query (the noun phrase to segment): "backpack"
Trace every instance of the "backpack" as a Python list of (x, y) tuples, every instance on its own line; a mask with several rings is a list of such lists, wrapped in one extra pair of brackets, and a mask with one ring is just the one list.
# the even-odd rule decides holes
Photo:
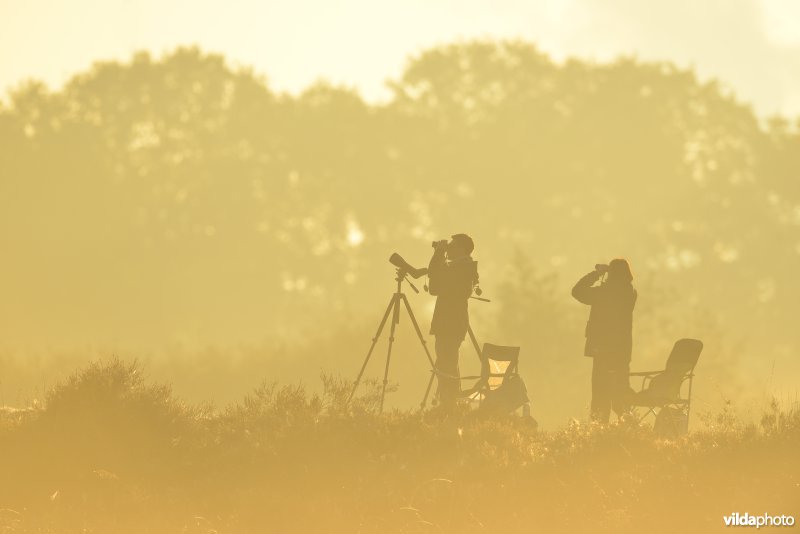
[(514, 374), (506, 377), (500, 386), (493, 390), (486, 391), (484, 399), (480, 406), (480, 411), (491, 414), (502, 415), (510, 413), (529, 402), (527, 394), (527, 390), (523, 380), (519, 375)]

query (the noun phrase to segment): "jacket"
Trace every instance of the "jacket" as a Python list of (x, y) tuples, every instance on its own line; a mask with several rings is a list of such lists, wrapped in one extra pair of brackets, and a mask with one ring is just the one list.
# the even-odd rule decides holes
[(465, 337), (469, 326), (468, 305), (468, 300), (472, 293), (477, 274), (477, 264), (468, 256), (452, 261), (446, 261), (444, 252), (436, 251), (433, 256), (428, 266), (429, 290), (431, 294), (437, 297), (429, 334), (456, 338), (462, 341)]
[(631, 358), (632, 346), (632, 315), (638, 294), (630, 283), (604, 283), (599, 286), (593, 286), (602, 275), (596, 271), (592, 271), (580, 279), (572, 289), (572, 296), (580, 302), (591, 306), (590, 313), (585, 332), (586, 340), (584, 355), (588, 357), (607, 357), (629, 362)]

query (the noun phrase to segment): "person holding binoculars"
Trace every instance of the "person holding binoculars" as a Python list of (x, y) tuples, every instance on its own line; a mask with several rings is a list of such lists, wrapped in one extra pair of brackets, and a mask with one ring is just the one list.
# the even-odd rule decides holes
[(608, 265), (598, 264), (593, 271), (582, 277), (572, 289), (572, 296), (581, 303), (592, 306), (586, 328), (585, 356), (593, 358), (592, 383), (591, 420), (607, 424), (612, 408), (621, 417), (630, 411), (630, 397), (629, 372), (632, 349), (632, 316), (637, 297), (637, 293), (632, 284), (633, 276), (628, 260), (620, 258), (611, 261)]
[(468, 301), (478, 280), (477, 264), (471, 257), (474, 247), (473, 241), (467, 234), (456, 234), (449, 240), (432, 242), (434, 252), (428, 267), (429, 293), (437, 297), (431, 325), (430, 334), (435, 336), (436, 368), (438, 380), (438, 390), (440, 403), (445, 407), (451, 407), (455, 405), (460, 392), (459, 347), (464, 340), (469, 327)]

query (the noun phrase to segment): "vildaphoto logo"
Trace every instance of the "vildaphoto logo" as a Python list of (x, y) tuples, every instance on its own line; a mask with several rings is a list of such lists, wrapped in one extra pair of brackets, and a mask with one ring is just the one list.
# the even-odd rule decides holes
[(752, 515), (748, 513), (741, 514), (737, 512), (723, 517), (725, 526), (745, 526), (759, 528), (769, 526), (794, 526), (795, 520), (793, 516), (785, 515), (781, 515), (771, 516), (767, 514), (757, 515)]

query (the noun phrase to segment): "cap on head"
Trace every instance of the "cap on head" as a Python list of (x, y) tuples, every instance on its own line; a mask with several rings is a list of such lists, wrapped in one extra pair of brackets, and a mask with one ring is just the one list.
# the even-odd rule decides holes
[(474, 249), (474, 243), (471, 237), (465, 234), (456, 234), (451, 236), (453, 243), (463, 249), (467, 255), (471, 254)]

